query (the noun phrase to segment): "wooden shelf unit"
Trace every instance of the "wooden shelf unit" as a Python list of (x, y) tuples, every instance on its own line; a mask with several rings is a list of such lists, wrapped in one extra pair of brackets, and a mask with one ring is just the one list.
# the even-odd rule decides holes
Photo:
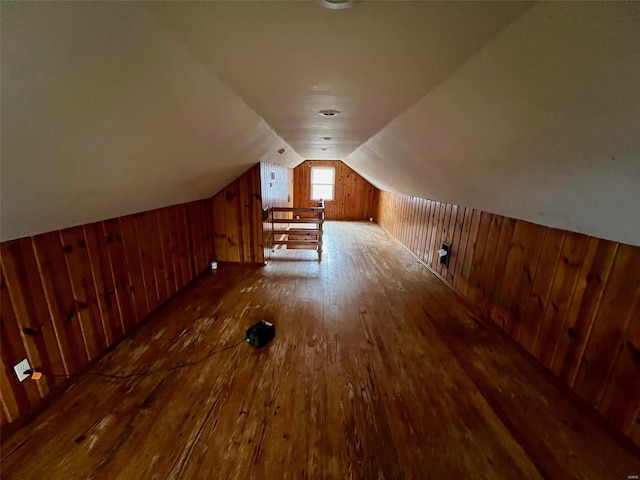
[[(322, 201), (318, 207), (274, 207), (270, 209), (270, 218), (272, 225), (272, 246), (283, 245), (288, 249), (296, 249), (317, 250), (319, 262), (322, 255), (322, 244), (324, 216), (324, 206)], [(283, 212), (292, 213), (293, 218), (274, 218), (274, 213)], [(301, 214), (309, 214), (313, 214), (313, 218), (295, 218)]]

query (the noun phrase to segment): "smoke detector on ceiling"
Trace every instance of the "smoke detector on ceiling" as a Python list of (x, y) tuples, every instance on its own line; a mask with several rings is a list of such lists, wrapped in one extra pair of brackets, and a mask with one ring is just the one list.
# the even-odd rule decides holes
[(320, 5), (325, 8), (333, 10), (339, 10), (349, 8), (361, 2), (363, 0), (319, 0)]
[(333, 117), (339, 115), (340, 115), (341, 112), (337, 110), (329, 109), (327, 110), (321, 110), (317, 113), (321, 116), (326, 117)]

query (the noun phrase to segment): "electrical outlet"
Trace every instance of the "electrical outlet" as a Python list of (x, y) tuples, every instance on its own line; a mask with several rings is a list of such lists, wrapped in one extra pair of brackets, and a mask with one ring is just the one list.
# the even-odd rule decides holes
[(439, 249), (438, 251), (439, 259), (440, 265), (441, 263), (444, 267), (448, 268), (449, 264), (449, 260), (451, 255), (451, 246), (450, 244), (446, 242), (442, 242), (440, 251)]
[(25, 373), (26, 371), (31, 369), (28, 359), (24, 359), (19, 363), (14, 366), (14, 370), (20, 382), (24, 381), (25, 379), (29, 378), (30, 374)]

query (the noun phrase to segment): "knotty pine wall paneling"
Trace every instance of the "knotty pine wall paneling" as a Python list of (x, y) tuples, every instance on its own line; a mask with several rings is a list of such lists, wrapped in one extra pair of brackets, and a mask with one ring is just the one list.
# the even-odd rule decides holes
[[(261, 195), (263, 208), (282, 207), (293, 207), (293, 169), (277, 165), (262, 162), (260, 163)], [(268, 259), (272, 253), (272, 226), (269, 217), (263, 224), (264, 259)], [(291, 218), (291, 213), (285, 212), (274, 212), (274, 218)]]
[(337, 160), (307, 160), (294, 168), (293, 176), (294, 180), (293, 198), (295, 207), (306, 207), (317, 206), (317, 202), (311, 200), (311, 166), (329, 166), (335, 168), (335, 189), (333, 201), (325, 201), (325, 219), (330, 220), (368, 220), (374, 216), (374, 200), (377, 189), (362, 177), (341, 161)]
[(168, 209), (160, 209), (156, 213), (161, 241), (161, 252), (164, 268), (164, 277), (167, 287), (167, 291), (169, 298), (177, 292), (176, 269), (174, 261), (174, 244), (171, 233), (171, 228), (170, 213)]
[(134, 305), (132, 288), (136, 288), (130, 282), (126, 256), (124, 250), (122, 233), (119, 218), (115, 218), (101, 222), (103, 233), (107, 246), (107, 251), (116, 294), (120, 308), (121, 318), (124, 332), (128, 332), (134, 327), (137, 322), (135, 305)]
[(146, 213), (140, 213), (133, 216), (136, 241), (139, 246), (139, 255), (148, 311), (153, 311), (160, 303), (158, 286), (154, 271), (154, 266), (157, 262), (157, 258), (158, 234), (157, 222), (155, 222), (156, 228), (149, 224)]
[(194, 251), (193, 260), (193, 268), (195, 272), (201, 272), (209, 267), (211, 260), (214, 259), (213, 226), (213, 222), (206, 220), (212, 218), (211, 201), (206, 202), (191, 202), (185, 206), (189, 210), (187, 217), (189, 224), (190, 251)]
[(217, 260), (223, 262), (257, 263), (264, 264), (261, 182), (261, 164), (257, 164), (244, 174), (215, 195), (213, 199), (213, 209), (215, 248)]
[[(494, 322), (564, 383), (591, 405), (614, 426), (640, 446), (640, 263), (640, 248), (517, 220), (469, 208), (387, 192), (379, 192), (376, 210), (378, 223), (403, 244), (461, 296)], [(442, 241), (451, 242), (452, 250), (449, 267), (441, 267), (436, 252)]]
[(172, 262), (174, 266), (176, 291), (179, 291), (185, 283), (185, 276), (184, 267), (182, 259), (182, 238), (180, 234), (180, 211), (179, 213), (175, 207), (168, 212), (168, 220), (169, 234), (171, 241), (171, 252)]
[[(32, 385), (18, 382), (12, 367), (24, 358), (29, 358), (31, 364), (63, 367), (62, 354), (53, 326), (53, 322), (46, 299), (32, 240), (31, 238), (23, 238), (7, 242), (0, 243), (3, 287), (8, 301), (3, 301), (0, 308), (3, 348), (2, 352), (3, 368), (11, 381), (11, 387), (17, 387), (18, 393)], [(40, 396), (45, 396), (57, 385), (62, 383), (62, 379), (55, 377), (45, 377), (43, 381), (36, 383)], [(5, 397), (13, 397), (14, 388), (0, 390), (0, 396), (5, 403)], [(21, 343), (11, 341), (10, 348), (5, 348), (6, 339), (20, 337)], [(22, 413), (26, 410), (25, 405), (16, 398), (19, 409), (18, 413)], [(9, 421), (13, 421), (18, 415), (8, 414)], [(15, 352), (16, 356), (12, 356), (10, 352)], [(11, 335), (16, 330), (17, 335)]]
[(72, 292), (72, 298), (76, 301), (75, 305), (86, 346), (88, 359), (92, 360), (98, 357), (110, 344), (110, 338), (115, 337), (105, 324), (98, 299), (98, 295), (92, 280), (93, 275), (83, 227), (77, 226), (60, 231), (61, 240)]
[(119, 303), (107, 248), (107, 243), (102, 222), (82, 226), (86, 248), (89, 259), (89, 269), (92, 275), (83, 277), (83, 281), (89, 290), (92, 286), (95, 291), (104, 327), (107, 346), (117, 343), (124, 336), (125, 328), (122, 318), (122, 311)]
[(74, 298), (68, 275), (60, 274), (62, 272), (66, 273), (66, 268), (63, 248), (59, 231), (55, 231), (33, 237), (33, 242), (46, 299), (52, 321), (51, 325), (55, 333), (62, 354), (61, 359), (63, 365), (58, 365), (64, 373), (69, 373), (74, 366), (82, 363), (87, 356), (83, 339), (82, 327), (77, 314), (77, 302)]
[(179, 289), (208, 267), (214, 257), (212, 199), (206, 199), (19, 239), (0, 243), (0, 272), (0, 334), (2, 365), (0, 380), (0, 401), (2, 426), (4, 435), (58, 387), (65, 383), (65, 378), (46, 376), (40, 381), (18, 381), (12, 367), (26, 357), (34, 367), (62, 374), (80, 372), (92, 361), (100, 356)]
[(124, 259), (126, 268), (122, 271), (128, 271), (129, 279), (128, 286), (131, 296), (135, 314), (136, 323), (140, 322), (146, 315), (149, 311), (146, 287), (144, 282), (142, 265), (133, 215), (128, 215), (119, 219), (122, 233), (122, 246), (124, 247), (125, 257)]

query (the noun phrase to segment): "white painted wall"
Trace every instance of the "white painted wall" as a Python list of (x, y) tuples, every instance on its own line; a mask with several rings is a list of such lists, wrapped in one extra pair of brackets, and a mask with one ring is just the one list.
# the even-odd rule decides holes
[[(260, 160), (293, 167), (302, 160), (248, 105), (189, 54), (141, 4), (105, 2), (2, 3), (1, 238), (6, 240), (211, 196)], [(276, 151), (284, 146), (288, 152), (281, 156)]]
[[(640, 246), (640, 6), (639, 2), (510, 4), (482, 2), (473, 6), (473, 14), (456, 2), (364, 2), (344, 12), (328, 11), (311, 2), (198, 2), (147, 4), (128, 2), (2, 2), (1, 7), (2, 62), (1, 75), (1, 239), (5, 240), (210, 196), (260, 160), (292, 167), (303, 160), (286, 142), (308, 151), (329, 155), (361, 146), (343, 160), (379, 188), (444, 201)], [(316, 115), (318, 108), (335, 108), (344, 112), (335, 124)], [(327, 151), (319, 149), (327, 132), (331, 139)], [(280, 157), (276, 151), (284, 146), (288, 152)]]
[(589, 3), (546, 3), (536, 5), (496, 36), (453, 75), (400, 115), (344, 160), (348, 164), (379, 188), (474, 207), (490, 212), (640, 246), (640, 3)]

